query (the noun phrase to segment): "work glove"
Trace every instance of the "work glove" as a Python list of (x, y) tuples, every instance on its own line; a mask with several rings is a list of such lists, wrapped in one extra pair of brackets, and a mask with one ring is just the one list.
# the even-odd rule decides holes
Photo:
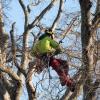
[(57, 48), (54, 54), (56, 55), (60, 53), (61, 53), (61, 49), (59, 48)]

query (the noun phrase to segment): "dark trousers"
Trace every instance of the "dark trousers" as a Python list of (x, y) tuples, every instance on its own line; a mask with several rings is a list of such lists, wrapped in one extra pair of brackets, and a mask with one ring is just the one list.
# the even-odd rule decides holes
[(69, 66), (67, 62), (67, 61), (59, 59), (58, 59), (51, 57), (50, 59), (49, 66), (51, 66), (57, 73), (60, 79), (61, 82), (62, 80), (62, 86), (64, 82), (64, 85), (68, 83), (70, 80), (69, 73), (68, 75)]
[[(69, 66), (67, 61), (60, 59), (58, 59), (52, 56), (46, 55), (48, 54), (44, 54), (42, 55), (38, 58), (42, 60), (43, 63), (44, 61), (44, 66), (46, 67), (50, 66), (55, 70), (58, 75), (60, 79), (62, 87), (64, 85), (68, 85), (72, 84), (72, 81), (68, 73), (69, 69)], [(38, 69), (43, 69), (41, 71), (45, 68), (43, 66), (39, 66), (40, 68)], [(48, 64), (48, 62), (49, 62), (49, 63)], [(64, 84), (63, 85), (63, 83), (64, 83)]]

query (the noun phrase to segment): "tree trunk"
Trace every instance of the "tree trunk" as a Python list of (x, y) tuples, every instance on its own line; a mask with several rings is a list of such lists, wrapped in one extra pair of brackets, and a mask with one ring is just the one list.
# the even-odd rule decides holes
[[(8, 35), (4, 33), (3, 27), (2, 14), (2, 5), (0, 1), (0, 64), (3, 64), (4, 65), (6, 61), (6, 58), (5, 49), (7, 45)], [(3, 72), (0, 71), (0, 100), (10, 100), (10, 95), (7, 90), (5, 86), (4, 87), (3, 78), (3, 74), (4, 76)]]
[(10, 97), (10, 96), (5, 86), (4, 86), (2, 78), (0, 76), (0, 100), (11, 100)]
[(89, 0), (80, 0), (81, 12), (81, 21), (82, 19), (81, 28), (81, 34), (82, 50), (82, 58), (83, 62), (84, 74), (84, 83), (85, 81), (83, 88), (83, 94), (84, 92), (83, 99), (86, 100), (96, 100), (94, 99), (95, 91), (93, 91), (94, 87), (93, 88), (94, 84), (93, 82), (94, 80), (94, 76), (93, 78), (94, 74), (95, 62), (94, 63), (95, 59), (94, 57), (95, 51), (95, 46), (96, 32), (92, 30), (91, 31), (90, 16), (90, 9), (92, 5), (91, 1)]
[[(97, 83), (98, 81), (98, 86), (96, 90), (96, 100), (99, 100), (100, 98), (100, 87), (99, 89), (100, 85), (100, 36), (98, 36), (97, 41), (97, 61), (95, 71), (96, 77)], [(99, 31), (98, 35), (100, 33)]]

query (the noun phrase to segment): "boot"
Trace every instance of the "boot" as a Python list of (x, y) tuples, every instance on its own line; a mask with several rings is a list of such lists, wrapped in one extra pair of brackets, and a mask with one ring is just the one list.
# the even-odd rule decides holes
[(66, 84), (69, 88), (71, 92), (74, 92), (75, 91), (76, 83), (73, 79), (69, 79), (66, 83)]
[(66, 81), (61, 78), (60, 79), (61, 86), (65, 86), (66, 85)]
[(61, 86), (65, 86), (65, 84), (68, 88), (69, 86), (70, 91), (73, 92), (75, 91), (76, 84), (74, 80), (69, 77), (69, 75), (67, 75), (66, 78), (60, 77), (60, 80)]
[(68, 74), (66, 75), (67, 74), (63, 72), (63, 74), (61, 75), (59, 79), (60, 79), (60, 82), (62, 86), (65, 86), (66, 84), (66, 80), (70, 80), (68, 79), (70, 78)]

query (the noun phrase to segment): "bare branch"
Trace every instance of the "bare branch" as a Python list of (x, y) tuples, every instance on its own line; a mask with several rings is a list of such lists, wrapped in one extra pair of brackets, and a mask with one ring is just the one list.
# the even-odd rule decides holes
[(100, 24), (100, 0), (97, 0), (97, 5), (95, 13), (95, 16), (93, 20), (92, 21), (93, 26), (97, 26), (96, 27)]
[(63, 36), (63, 38), (59, 41), (62, 42), (62, 41), (70, 31), (72, 28), (72, 27), (79, 16), (81, 14), (79, 14), (75, 16), (71, 21), (68, 27), (68, 29), (67, 27), (63, 33), (62, 32)]
[(12, 25), (12, 28), (10, 32), (11, 40), (12, 46), (11, 46), (13, 58), (14, 62), (16, 58), (16, 49), (15, 44), (14, 33), (15, 21)]
[(27, 73), (26, 83), (28, 94), (30, 100), (34, 100), (36, 98), (35, 93), (36, 95), (35, 87), (33, 85), (32, 80), (32, 76), (35, 71), (33, 66), (36, 66), (34, 65), (32, 66), (29, 66), (28, 75)]
[(3, 27), (4, 22), (3, 24), (2, 14), (0, 12), (0, 48), (1, 52), (4, 52), (6, 43), (7, 43), (8, 38), (8, 34), (5, 34)]
[(22, 74), (26, 77), (26, 71), (18, 65), (17, 61), (15, 61), (15, 65)]
[(36, 92), (36, 91), (33, 85), (32, 80), (27, 82), (26, 83), (27, 88), (29, 99), (31, 100), (35, 100), (36, 98), (36, 94), (35, 96)]
[(10, 76), (14, 79), (19, 82), (21, 82), (21, 81), (19, 77), (12, 69), (12, 68), (4, 66), (1, 64), (0, 65), (0, 70), (8, 74), (10, 75), (8, 76)]
[(41, 19), (44, 15), (46, 12), (47, 14), (48, 9), (49, 11), (53, 5), (53, 3), (57, 0), (52, 0), (50, 4), (38, 15), (32, 23), (28, 25), (28, 29), (32, 29)]
[(51, 27), (52, 29), (53, 30), (54, 30), (60, 18), (63, 6), (64, 2), (63, 4), (63, 0), (60, 0), (59, 8), (58, 13)]
[(19, 2), (23, 10), (25, 18), (24, 30), (28, 29), (27, 28), (28, 22), (28, 15), (27, 10), (23, 2), (23, 0), (19, 0)]
[(11, 100), (10, 95), (7, 90), (3, 82), (3, 79), (0, 78), (0, 99), (5, 100)]

